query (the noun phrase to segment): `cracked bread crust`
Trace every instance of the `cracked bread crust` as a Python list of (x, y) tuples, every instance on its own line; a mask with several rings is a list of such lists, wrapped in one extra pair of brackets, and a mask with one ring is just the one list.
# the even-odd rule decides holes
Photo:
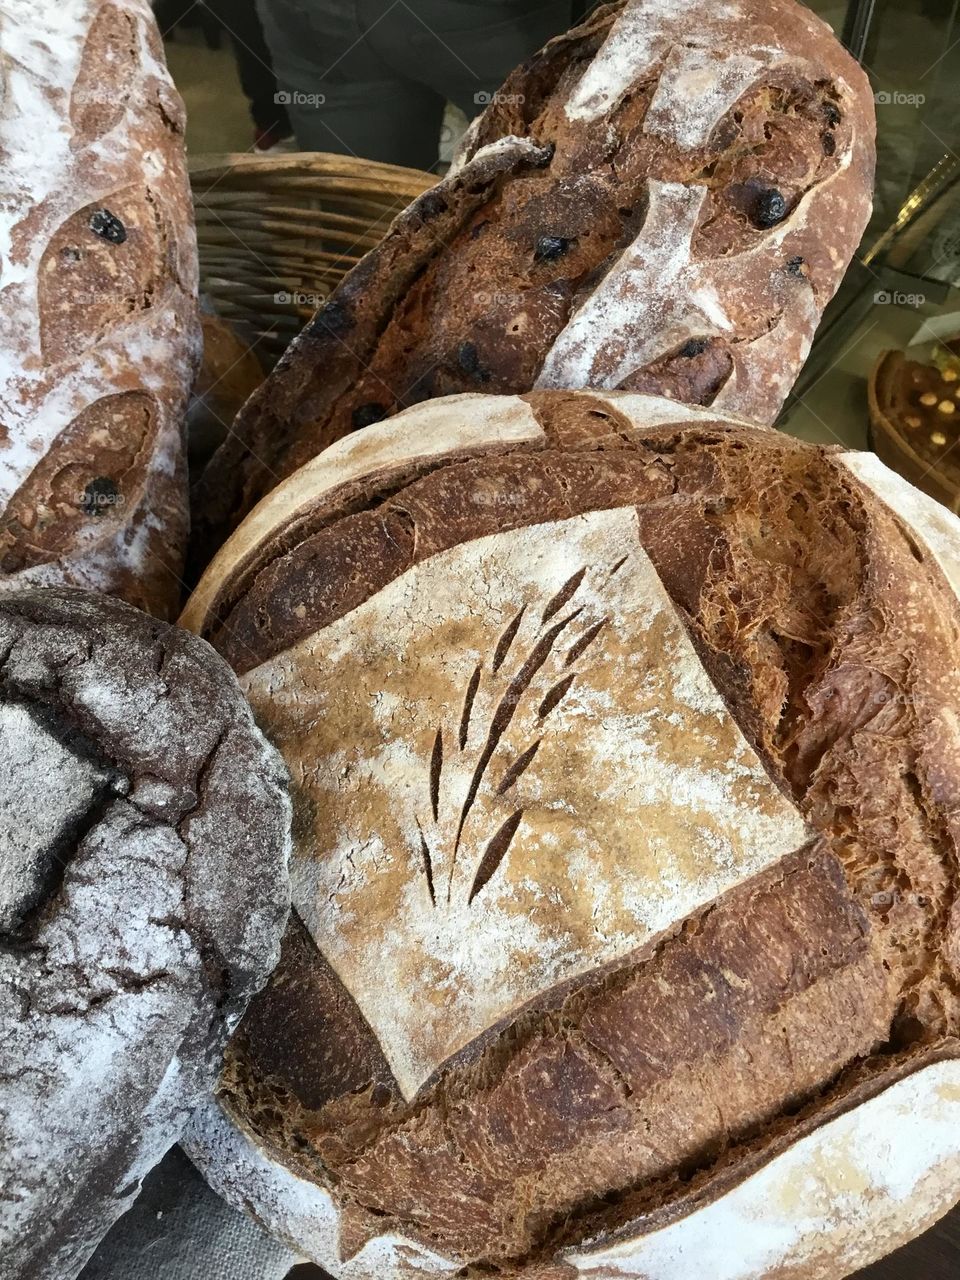
[(183, 431), (186, 402), (200, 359), (196, 246), (183, 140), (185, 112), (170, 80), (155, 19), (147, 0), (7, 1), (0, 16), (0, 156), (5, 180), (0, 221), (0, 592), (50, 585), (83, 587), (118, 596), (160, 617), (175, 617), (179, 603), (188, 524), (187, 483)]
[(772, 423), (806, 356), (815, 327), (855, 249), (869, 214), (874, 159), (872, 94), (865, 76), (822, 22), (794, 0), (741, 0), (721, 6), (629, 0), (600, 9), (516, 70), (468, 133), (459, 170), (414, 202), (318, 312), (243, 412), (197, 488), (195, 550), (200, 567), (227, 533), (269, 488), (340, 436), (423, 400), (460, 392), (523, 393), (534, 387), (623, 389), (662, 395), (761, 423)]
[(47, 589), (9, 594), (0, 600), (0, 756), (5, 789), (0, 801), (0, 1137), (0, 1228), (5, 1274), (13, 1280), (53, 1280), (73, 1276), (138, 1192), (140, 1180), (177, 1138), (199, 1096), (215, 1077), (226, 1038), (273, 966), (288, 911), (289, 804), (282, 761), (256, 728), (232, 674), (206, 645), (117, 601), (79, 591)]
[[(190, 1141), (214, 1182), (301, 1248), (311, 1233), (296, 1196), (313, 1186), (312, 1214), (326, 1214), (320, 1264), (345, 1277), (443, 1274), (675, 1276), (644, 1261), (646, 1243), (723, 1203), (765, 1168), (788, 1168), (806, 1135), (830, 1144), (844, 1115), (872, 1103), (882, 1115), (902, 1078), (930, 1103), (916, 1132), (941, 1134), (956, 1123), (955, 1084), (934, 1069), (958, 1057), (957, 789), (960, 782), (955, 651), (960, 617), (945, 550), (958, 528), (927, 528), (876, 475), (832, 451), (651, 397), (539, 392), (520, 398), (435, 402), (339, 443), (275, 491), (229, 541), (184, 619), (229, 656), (295, 775), (294, 917), (279, 968), (232, 1040), (218, 1101), (244, 1136), (229, 1150), (248, 1175), (224, 1170), (201, 1121)], [(634, 587), (647, 557), (724, 709), (783, 800), (806, 822), (751, 866), (740, 849), (729, 881), (699, 896), (648, 884), (642, 903), (666, 902), (668, 923), (645, 934), (637, 915), (631, 947), (519, 998), (425, 1079), (409, 1075), (400, 1028), (385, 1033), (373, 981), (357, 975), (357, 955), (368, 949), (386, 999), (409, 1003), (417, 1027), (435, 1027), (430, 1005), (456, 1002), (468, 983), (445, 986), (391, 886), (394, 867), (431, 921), (445, 889), (444, 797), (466, 795), (493, 838), (517, 811), (523, 818), (480, 864), (468, 901), (452, 898), (463, 935), (479, 934), (470, 977), (495, 954), (498, 892), (549, 926), (533, 953), (547, 957), (586, 901), (605, 935), (620, 870), (601, 804), (577, 827), (561, 802), (613, 788), (624, 834), (620, 862), (638, 866), (654, 824), (637, 821), (613, 745), (601, 761), (602, 717), (590, 718), (594, 691), (626, 741), (649, 660), (631, 629), (640, 603), (608, 607), (607, 628), (595, 631), (601, 555), (580, 559), (588, 530), (620, 561), (618, 537), (635, 538)], [(816, 1247), (807, 1240), (803, 1276), (838, 1277), (915, 1234), (960, 1194), (956, 1156), (918, 1140), (916, 1186), (892, 1188), (885, 1167), (858, 1168), (879, 1218), (846, 1235), (850, 1208), (839, 1191), (822, 1201)], [(661, 730), (693, 704), (708, 706), (667, 630), (654, 634), (663, 673), (657, 716), (642, 723), (678, 793), (684, 765), (707, 760), (695, 731), (680, 735), (690, 760), (673, 759)], [(484, 701), (497, 667), (513, 675), (538, 648), (538, 627), (516, 620), (520, 603), (551, 627), (568, 618), (573, 667), (545, 661), (505, 725)], [(474, 720), (500, 727), (484, 780), (470, 790)], [(445, 574), (453, 596), (496, 620), (490, 644), (442, 593)], [(405, 744), (397, 773), (364, 723)], [(376, 697), (358, 684), (350, 659), (362, 655), (378, 676)], [(392, 956), (395, 927), (415, 958), (402, 982)], [(429, 625), (413, 645), (403, 635), (423, 596)], [(678, 881), (668, 841), (657, 854), (665, 882)], [(641, 659), (631, 671), (614, 662), (622, 638)], [(750, 1275), (782, 1275), (791, 1255), (776, 1256)], [(423, 848), (403, 824), (412, 792)], [(587, 849), (594, 882), (574, 882), (581, 850)], [(513, 610), (498, 604), (501, 581), (518, 583)], [(366, 876), (377, 885), (382, 914), (362, 896)], [(800, 1193), (785, 1220), (799, 1224), (809, 1206)], [(438, 735), (431, 698), (451, 704)], [(546, 703), (549, 728), (528, 736)], [(335, 1022), (350, 1050), (337, 1062)], [(474, 588), (474, 565), (485, 566), (486, 589)], [(570, 762), (554, 791), (553, 760)], [(388, 776), (389, 811), (375, 799)]]

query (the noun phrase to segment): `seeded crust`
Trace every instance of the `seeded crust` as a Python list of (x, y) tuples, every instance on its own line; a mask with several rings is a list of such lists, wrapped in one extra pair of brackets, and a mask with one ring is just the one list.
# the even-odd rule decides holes
[(67, 0), (43, 5), (9, 0), (0, 25), (0, 161), (4, 174), (4, 203), (0, 219), (0, 592), (49, 585), (83, 587), (118, 596), (159, 617), (173, 618), (179, 609), (188, 520), (183, 414), (202, 348), (197, 312), (197, 257), (183, 141), (184, 108), (170, 81), (156, 24), (147, 0)]
[(230, 669), (197, 639), (115, 600), (82, 591), (44, 589), (9, 594), (0, 599), (0, 1138), (0, 1242), (5, 1280), (60, 1280), (75, 1276), (110, 1226), (130, 1206), (144, 1176), (179, 1137), (195, 1104), (216, 1076), (226, 1038), (274, 964), (288, 911), (289, 804), (282, 761), (258, 731)]
[[(194, 559), (201, 568), (227, 533), (269, 488), (340, 436), (426, 399), (461, 392), (525, 392), (536, 386), (618, 388), (665, 395), (761, 423), (772, 423), (805, 357), (818, 317), (839, 283), (869, 214), (873, 166), (873, 105), (867, 80), (825, 25), (792, 0), (717, 7), (703, 4), (664, 7), (645, 0), (603, 7), (516, 70), (471, 130), (459, 170), (412, 204), (323, 306), (241, 414), (196, 490)], [(592, 73), (606, 89), (607, 99), (583, 103)]]
[[(277, 490), (227, 545), (184, 618), (248, 676), (362, 607), (410, 568), (491, 534), (618, 508), (635, 510), (641, 540), (711, 679), (770, 775), (809, 823), (810, 840), (617, 962), (540, 994), (451, 1058), (411, 1097), (391, 1070), (383, 1045), (296, 911), (269, 987), (254, 1001), (229, 1049), (217, 1096), (224, 1109), (270, 1160), (329, 1191), (339, 1210), (342, 1263), (387, 1231), (453, 1260), (465, 1275), (574, 1276), (560, 1256), (585, 1242), (631, 1238), (716, 1199), (806, 1133), (936, 1060), (957, 1057), (960, 1022), (956, 828), (960, 751), (952, 721), (960, 696), (952, 654), (960, 638), (960, 605), (932, 551), (844, 463), (840, 453), (646, 397), (538, 392), (511, 402), (485, 401), (512, 424), (487, 442), (443, 449), (412, 446), (422, 409), (368, 434), (395, 427), (396, 452), (337, 482), (332, 452)], [(294, 840), (312, 840), (312, 801), (298, 788)], [(481, 416), (484, 400), (471, 398), (438, 405), (457, 437), (457, 413)], [(292, 765), (312, 777), (313, 758)]]

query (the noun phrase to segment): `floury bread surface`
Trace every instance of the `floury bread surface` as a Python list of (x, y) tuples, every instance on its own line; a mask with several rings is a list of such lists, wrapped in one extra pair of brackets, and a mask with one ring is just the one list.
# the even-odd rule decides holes
[(6, 0), (0, 10), (0, 389), (0, 591), (35, 585), (73, 584), (117, 595), (160, 616), (176, 616), (187, 527), (183, 417), (200, 350), (196, 297), (196, 248), (183, 147), (184, 109), (166, 70), (159, 33), (146, 0)]
[(278, 969), (234, 1036), (214, 1105), (192, 1127), (189, 1148), (216, 1188), (342, 1280), (399, 1280), (434, 1275), (689, 1280), (689, 1258), (722, 1258), (724, 1277), (841, 1277), (913, 1236), (960, 1198), (958, 940), (956, 828), (960, 783), (957, 522), (870, 458), (816, 447), (665, 399), (625, 394), (534, 392), (527, 396), (440, 398), (338, 442), (271, 492), (223, 547), (182, 619), (226, 654), (294, 778), (293, 916)]
[(666, 395), (762, 423), (772, 423), (806, 356), (816, 324), (856, 247), (870, 211), (874, 154), (873, 100), (866, 77), (822, 21), (793, 0), (734, 0), (720, 4), (627, 0), (597, 9), (583, 25), (556, 39), (511, 75), (469, 134), (458, 171), (412, 204), (324, 305), (244, 411), (201, 482), (196, 503), (198, 562), (269, 488), (333, 440), (416, 402), (457, 392), (526, 392), (535, 387), (627, 389)]
[(108, 597), (76, 590), (34, 589), (0, 596), (0, 1240), (2, 1280), (71, 1280), (139, 1191), (140, 1181), (179, 1136), (193, 1107), (215, 1080), (227, 1036), (275, 963), (288, 908), (289, 805), (282, 762), (257, 729), (229, 667), (196, 638)]

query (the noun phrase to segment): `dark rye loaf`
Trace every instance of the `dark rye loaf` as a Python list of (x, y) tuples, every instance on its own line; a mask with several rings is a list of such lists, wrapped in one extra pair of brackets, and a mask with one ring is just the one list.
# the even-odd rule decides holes
[(412, 204), (324, 305), (245, 409), (202, 480), (195, 505), (198, 564), (262, 494), (334, 439), (419, 401), (458, 392), (525, 392), (534, 387), (618, 388), (659, 393), (766, 424), (773, 421), (806, 356), (816, 323), (853, 253), (869, 214), (874, 158), (873, 103), (867, 79), (825, 24), (793, 0), (737, 0), (723, 4), (628, 0), (596, 10), (584, 25), (555, 40), (512, 75), (471, 131), (460, 170)]
[(275, 490), (233, 535), (205, 575), (182, 620), (226, 654), (294, 778), (293, 916), (280, 965), (231, 1044), (215, 1107), (195, 1121), (189, 1149), (217, 1189), (342, 1280), (397, 1280), (434, 1275), (690, 1280), (690, 1260), (715, 1258), (724, 1277), (839, 1277), (917, 1234), (960, 1197), (960, 1039), (957, 816), (960, 797), (960, 525), (870, 457), (816, 447), (657, 397), (538, 391), (527, 396), (439, 399), (336, 443)]
[(139, 1190), (140, 1181), (178, 1137), (196, 1101), (216, 1077), (227, 1036), (274, 964), (288, 911), (289, 805), (282, 762), (255, 726), (232, 671), (204, 643), (113, 599), (77, 590), (34, 589), (0, 596), (0, 1272), (5, 1280), (71, 1280)]
[(117, 595), (157, 616), (173, 618), (179, 609), (188, 524), (184, 415), (201, 348), (197, 308), (197, 253), (184, 149), (185, 112), (166, 69), (160, 36), (148, 0), (65, 0), (37, 5), (33, 0), (5, 0), (0, 15), (0, 423), (0, 592), (63, 583)]

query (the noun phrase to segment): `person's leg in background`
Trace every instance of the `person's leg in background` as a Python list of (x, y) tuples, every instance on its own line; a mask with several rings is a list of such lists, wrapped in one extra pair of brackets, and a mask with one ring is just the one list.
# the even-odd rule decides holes
[(181, 25), (199, 28), (209, 49), (216, 50), (221, 47), (222, 33), (219, 24), (206, 4), (198, 4), (193, 0), (152, 0), (154, 15), (164, 39), (174, 39), (177, 27)]
[(469, 119), (479, 113), (510, 72), (554, 36), (566, 30), (572, 23), (572, 0), (400, 0), (357, 0), (360, 19), (366, 30), (368, 43), (396, 73), (426, 85), (461, 108)]
[(345, 154), (428, 170), (434, 167), (446, 98), (436, 89), (396, 73), (370, 45), (367, 31), (360, 21), (355, 0), (257, 0), (279, 85), (300, 148)]
[(204, 0), (205, 6), (215, 17), (229, 36), (233, 48), (242, 89), (248, 100), (255, 129), (255, 141), (258, 150), (265, 150), (293, 134), (286, 108), (279, 99), (277, 81), (255, 0)]

